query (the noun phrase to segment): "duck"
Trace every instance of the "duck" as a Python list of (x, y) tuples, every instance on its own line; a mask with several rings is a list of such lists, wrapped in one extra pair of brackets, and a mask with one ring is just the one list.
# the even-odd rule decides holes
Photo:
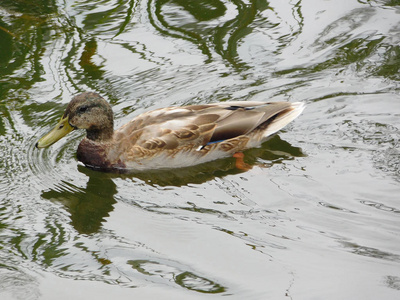
[(162, 108), (142, 113), (118, 129), (114, 131), (114, 115), (110, 104), (96, 92), (84, 92), (72, 98), (60, 120), (52, 130), (37, 141), (36, 148), (47, 148), (74, 130), (79, 129), (86, 130), (86, 137), (82, 139), (77, 149), (77, 159), (87, 167), (95, 170), (125, 173), (129, 172), (189, 167), (227, 157), (243, 157), (242, 152), (247, 149), (258, 147), (270, 137), (298, 117), (304, 109), (305, 105), (301, 102), (283, 102), (229, 101), (225, 102)]

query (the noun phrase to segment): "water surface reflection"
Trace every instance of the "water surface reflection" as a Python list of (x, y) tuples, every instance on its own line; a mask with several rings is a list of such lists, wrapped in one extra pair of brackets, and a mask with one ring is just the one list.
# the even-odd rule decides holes
[[(151, 299), (156, 298), (182, 299), (227, 296), (243, 299), (321, 298), (325, 299), (352, 298), (397, 299), (399, 291), (399, 192), (400, 64), (399, 1), (372, 1), (340, 0), (330, 1), (150, 0), (54, 1), (2, 0), (0, 9), (0, 299), (55, 299), (64, 291), (71, 298), (107, 297)], [(47, 151), (34, 149), (35, 140), (55, 124), (72, 95), (89, 90), (100, 92), (112, 104), (118, 127), (142, 112), (162, 107), (233, 100), (304, 101), (308, 106), (301, 117), (258, 149), (246, 151), (245, 162), (254, 167), (246, 172), (238, 171), (230, 158), (188, 169), (121, 175), (100, 173), (78, 165), (74, 154), (83, 133), (76, 132)]]
[(45, 199), (61, 203), (66, 206), (71, 216), (71, 224), (80, 234), (90, 234), (98, 232), (106, 218), (113, 209), (113, 205), (116, 203), (115, 196), (117, 189), (111, 177), (106, 174), (95, 172), (79, 166), (79, 171), (88, 176), (88, 180), (86, 188), (80, 188), (66, 181), (61, 182), (56, 189), (51, 189), (42, 193), (41, 196)]

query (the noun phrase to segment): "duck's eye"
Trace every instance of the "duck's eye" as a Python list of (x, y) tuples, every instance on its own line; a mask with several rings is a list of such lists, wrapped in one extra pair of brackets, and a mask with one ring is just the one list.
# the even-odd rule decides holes
[(87, 111), (89, 107), (86, 105), (84, 105), (80, 107), (79, 106), (78, 111), (79, 113), (83, 113)]

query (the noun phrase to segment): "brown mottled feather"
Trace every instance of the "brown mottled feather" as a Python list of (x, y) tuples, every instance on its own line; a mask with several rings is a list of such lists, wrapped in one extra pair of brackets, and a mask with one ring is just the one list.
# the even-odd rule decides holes
[[(271, 134), (279, 130), (299, 115), (303, 109), (303, 105), (299, 103), (277, 102), (268, 103), (258, 102), (229, 102), (205, 105), (192, 105), (184, 107), (173, 107), (155, 110), (141, 114), (113, 133), (112, 111), (108, 103), (96, 93), (84, 93), (75, 97), (68, 106), (64, 116), (74, 128), (82, 128), (87, 130), (87, 137), (81, 143), (78, 149), (78, 159), (87, 165), (107, 169), (135, 169), (139, 170), (159, 168), (168, 168), (188, 166), (216, 159), (248, 148), (257, 146)], [(84, 106), (89, 107), (88, 113), (82, 113)], [(104, 110), (106, 117), (101, 117)]]

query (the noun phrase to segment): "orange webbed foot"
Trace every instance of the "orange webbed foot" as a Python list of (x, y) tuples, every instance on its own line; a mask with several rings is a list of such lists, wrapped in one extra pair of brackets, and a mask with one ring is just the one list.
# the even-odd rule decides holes
[(234, 154), (233, 157), (236, 158), (235, 165), (237, 169), (245, 171), (249, 170), (253, 167), (250, 165), (245, 163), (244, 160), (244, 154), (242, 152), (238, 152)]

